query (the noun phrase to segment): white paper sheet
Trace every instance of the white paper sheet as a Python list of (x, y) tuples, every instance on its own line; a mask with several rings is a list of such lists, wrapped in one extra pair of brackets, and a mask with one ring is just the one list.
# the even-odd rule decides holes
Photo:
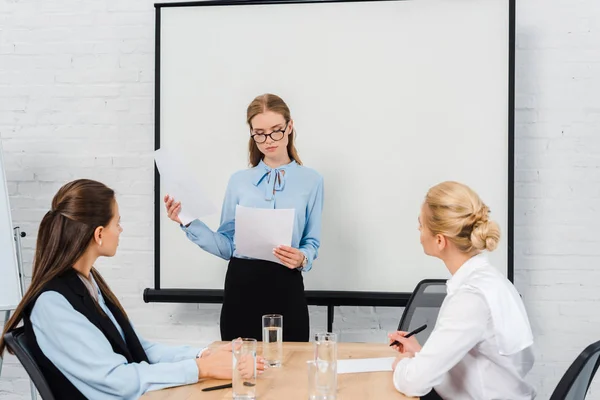
[(376, 358), (356, 359), (338, 360), (337, 365), (337, 370), (338, 374), (351, 373), (371, 372), (386, 371), (392, 371), (392, 365), (395, 359), (394, 357), (389, 357), (385, 358)]
[(160, 149), (155, 151), (154, 158), (161, 177), (161, 203), (165, 194), (168, 194), (176, 200), (181, 202), (181, 209), (179, 217), (184, 225), (189, 223), (198, 218), (216, 213), (218, 209), (210, 199), (202, 188), (199, 182), (194, 178), (185, 164), (182, 153), (172, 149)]
[(281, 262), (273, 253), (273, 249), (280, 245), (284, 245), (291, 246), (295, 213), (295, 209), (272, 209), (252, 208), (236, 205), (235, 230), (235, 242), (236, 252), (241, 255), (248, 257), (276, 262), (281, 264)]

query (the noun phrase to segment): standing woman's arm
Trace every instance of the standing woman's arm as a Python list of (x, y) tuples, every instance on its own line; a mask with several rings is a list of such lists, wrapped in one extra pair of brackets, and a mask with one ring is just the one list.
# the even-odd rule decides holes
[(208, 226), (201, 221), (197, 219), (187, 226), (181, 225), (181, 229), (185, 232), (187, 237), (193, 242), (206, 251), (212, 254), (227, 260), (232, 257), (234, 250), (235, 218), (235, 210), (238, 200), (232, 179), (229, 180), (222, 208), (220, 226), (216, 232), (212, 231)]
[(307, 259), (307, 263), (303, 270), (304, 272), (311, 270), (313, 261), (317, 258), (320, 245), (321, 235), (321, 225), (323, 205), (324, 191), (323, 179), (321, 176), (310, 197), (307, 206), (307, 216), (306, 223), (300, 243), (299, 249), (303, 252)]

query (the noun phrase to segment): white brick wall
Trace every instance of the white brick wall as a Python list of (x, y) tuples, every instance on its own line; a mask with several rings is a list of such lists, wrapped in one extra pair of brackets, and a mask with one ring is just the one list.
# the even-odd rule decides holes
[[(142, 289), (153, 285), (152, 227), (146, 216), (152, 215), (153, 172), (151, 158), (153, 140), (153, 1), (145, 0), (48, 0), (41, 2), (0, 0), (0, 132), (4, 149), (14, 221), (29, 234), (23, 241), (26, 270), (30, 273), (37, 225), (55, 191), (66, 181), (78, 177), (90, 177), (106, 183), (118, 190), (125, 230), (117, 258), (102, 261), (101, 270), (124, 303), (140, 331), (149, 338), (167, 342), (201, 344), (218, 338), (219, 305), (145, 304), (142, 300)], [(600, 296), (600, 240), (595, 230), (600, 218), (600, 97), (596, 95), (600, 88), (600, 3), (596, 0), (518, 0), (517, 13), (516, 186), (515, 215), (516, 284), (523, 295), (536, 334), (538, 361), (530, 378), (539, 390), (540, 399), (547, 398), (570, 362), (587, 343), (600, 339), (600, 318), (594, 303)], [(385, 333), (396, 326), (401, 310), (348, 307), (336, 311), (336, 328), (344, 340), (384, 340)], [(26, 376), (14, 358), (7, 358), (0, 382), (0, 399), (27, 399), (29, 386)], [(319, 329), (326, 327), (325, 308), (311, 307), (312, 328)], [(598, 392), (589, 397), (600, 399)]]

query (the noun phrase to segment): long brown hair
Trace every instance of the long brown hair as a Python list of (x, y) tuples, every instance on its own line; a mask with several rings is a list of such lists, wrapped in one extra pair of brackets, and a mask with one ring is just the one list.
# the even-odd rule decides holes
[[(33, 269), (33, 275), (31, 283), (23, 298), (5, 327), (0, 342), (0, 357), (5, 350), (4, 334), (16, 327), (23, 318), (23, 314), (25, 310), (51, 280), (70, 271), (77, 260), (84, 254), (94, 237), (94, 233), (97, 227), (107, 226), (113, 217), (113, 205), (115, 201), (115, 192), (103, 184), (94, 180), (80, 179), (66, 184), (57, 192), (52, 201), (52, 208), (43, 218), (39, 226)], [(126, 314), (120, 303), (96, 269), (92, 268), (91, 272), (103, 296), (118, 307), (126, 317)]]
[[(247, 122), (251, 130), (252, 130), (251, 120), (257, 115), (269, 111), (277, 113), (283, 116), (286, 122), (291, 121), (291, 113), (286, 103), (277, 95), (267, 93), (256, 97), (250, 104), (247, 109)], [(249, 162), (252, 167), (255, 167), (262, 160), (263, 156), (254, 140), (250, 137), (249, 142)], [(287, 146), (288, 156), (301, 166), (302, 164), (294, 143), (296, 133), (294, 128), (291, 134), (288, 135), (289, 140)]]

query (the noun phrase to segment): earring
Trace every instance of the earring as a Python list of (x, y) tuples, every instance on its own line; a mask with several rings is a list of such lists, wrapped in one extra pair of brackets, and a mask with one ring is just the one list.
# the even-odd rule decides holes
[(102, 246), (102, 240), (99, 241), (99, 246)]

